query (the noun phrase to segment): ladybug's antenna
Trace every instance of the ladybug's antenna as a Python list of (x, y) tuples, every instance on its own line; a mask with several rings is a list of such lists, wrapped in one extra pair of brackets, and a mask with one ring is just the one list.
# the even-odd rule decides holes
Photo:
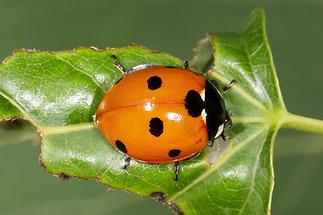
[(110, 56), (112, 60), (114, 65), (124, 74), (128, 73), (127, 72), (126, 68), (121, 65), (117, 57), (115, 56), (117, 55), (112, 55)]
[(222, 90), (223, 92), (222, 91), (223, 94), (229, 91), (236, 82), (236, 80), (231, 80), (231, 82), (222, 88)]

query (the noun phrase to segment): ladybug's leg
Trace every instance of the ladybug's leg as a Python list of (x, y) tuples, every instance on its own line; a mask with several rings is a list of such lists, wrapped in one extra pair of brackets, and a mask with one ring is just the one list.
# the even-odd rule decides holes
[(127, 170), (130, 165), (131, 158), (130, 157), (126, 157), (125, 162), (125, 164), (123, 168), (121, 169)]
[(224, 131), (220, 136), (221, 136), (222, 140), (225, 141), (229, 138), (228, 137), (225, 133)]
[(222, 92), (225, 93), (229, 91), (231, 89), (232, 85), (236, 83), (235, 79), (234, 81), (233, 79), (230, 83), (222, 88)]
[(175, 175), (175, 179), (173, 180), (178, 181), (178, 178), (180, 170), (179, 165), (179, 161), (176, 161), (175, 164), (175, 173), (174, 171)]
[(210, 140), (209, 140), (207, 145), (209, 146), (207, 147), (213, 147), (214, 143), (214, 139)]
[(184, 62), (184, 68), (187, 69), (189, 68), (189, 63), (186, 59)]
[(110, 56), (113, 61), (113, 63), (123, 74), (127, 74), (127, 72), (126, 68), (122, 66), (115, 55), (112, 55)]

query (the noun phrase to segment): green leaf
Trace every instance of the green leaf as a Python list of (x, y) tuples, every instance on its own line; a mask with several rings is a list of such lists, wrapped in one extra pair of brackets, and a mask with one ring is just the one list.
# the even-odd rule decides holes
[(17, 108), (13, 105), (6, 99), (4, 97), (0, 97), (0, 120), (9, 120), (15, 117), (22, 117), (22, 115), (18, 108)]
[[(18, 51), (0, 66), (0, 121), (22, 116), (36, 126), (42, 137), (41, 160), (43, 167), (49, 172), (64, 178), (71, 176), (82, 178), (94, 178), (110, 187), (126, 190), (144, 196), (150, 195), (156, 199), (163, 202), (178, 213), (193, 214), (259, 214), (270, 213), (271, 201), (274, 180), (272, 163), (273, 143), (278, 130), (282, 126), (291, 124), (292, 115), (288, 115), (282, 99), (265, 30), (264, 10), (256, 9), (238, 32), (209, 35), (199, 43), (191, 66), (200, 72), (205, 73), (222, 88), (233, 80), (237, 81), (224, 96), (227, 108), (232, 115), (233, 125), (228, 132), (231, 139), (225, 142), (218, 140), (213, 148), (205, 149), (197, 157), (181, 162), (179, 182), (174, 181), (174, 164), (151, 165), (132, 160), (127, 172), (123, 169), (125, 157), (111, 147), (96, 128), (93, 121), (93, 116), (104, 94), (122, 75), (113, 64), (109, 56), (116, 55), (122, 64), (128, 69), (140, 64), (152, 64), (182, 67), (182, 61), (167, 54), (153, 51), (137, 46), (117, 49), (98, 50), (91, 48), (82, 48), (70, 51), (58, 52), (46, 52), (22, 50)], [(322, 126), (321, 122), (317, 121), (317, 127)]]
[[(193, 61), (195, 69), (206, 72), (222, 86), (227, 85), (233, 80), (237, 81), (224, 96), (228, 110), (232, 112), (233, 126), (230, 131), (232, 137), (228, 148), (220, 158), (214, 161), (213, 165), (196, 180), (187, 187), (170, 198), (174, 201), (189, 214), (260, 214), (269, 213), (274, 179), (272, 161), (273, 144), (277, 132), (280, 126), (277, 120), (282, 112), (286, 111), (281, 95), (265, 31), (264, 10), (258, 9), (253, 12), (247, 21), (237, 33), (222, 33), (209, 35), (199, 43), (196, 49), (196, 55)], [(203, 207), (208, 204), (212, 207)]]

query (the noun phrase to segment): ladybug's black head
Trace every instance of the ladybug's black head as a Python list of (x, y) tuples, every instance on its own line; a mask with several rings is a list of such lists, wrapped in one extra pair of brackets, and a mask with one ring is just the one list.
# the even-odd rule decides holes
[(205, 105), (206, 117), (206, 121), (208, 132), (208, 138), (211, 142), (212, 141), (223, 133), (224, 128), (226, 123), (230, 123), (230, 119), (228, 116), (223, 98), (216, 86), (213, 85), (210, 81), (206, 80), (205, 93)]

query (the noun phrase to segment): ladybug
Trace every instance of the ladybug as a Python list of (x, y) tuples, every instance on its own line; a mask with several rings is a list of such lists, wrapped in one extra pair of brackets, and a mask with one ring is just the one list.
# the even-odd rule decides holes
[(97, 126), (103, 135), (114, 148), (127, 155), (125, 169), (132, 159), (152, 164), (171, 163), (175, 162), (176, 166), (176, 176), (175, 180), (177, 180), (179, 171), (178, 162), (187, 159), (196, 156), (207, 144), (212, 145), (213, 141), (220, 136), (224, 137), (224, 129), (231, 125), (231, 121), (225, 106), (223, 98), (218, 88), (203, 76), (188, 69), (188, 64), (186, 60), (183, 68), (166, 66), (150, 65), (140, 65), (135, 67), (128, 71), (119, 63), (116, 56), (112, 54), (114, 65), (122, 71), (126, 75), (112, 86), (105, 95), (96, 113), (95, 121)]

